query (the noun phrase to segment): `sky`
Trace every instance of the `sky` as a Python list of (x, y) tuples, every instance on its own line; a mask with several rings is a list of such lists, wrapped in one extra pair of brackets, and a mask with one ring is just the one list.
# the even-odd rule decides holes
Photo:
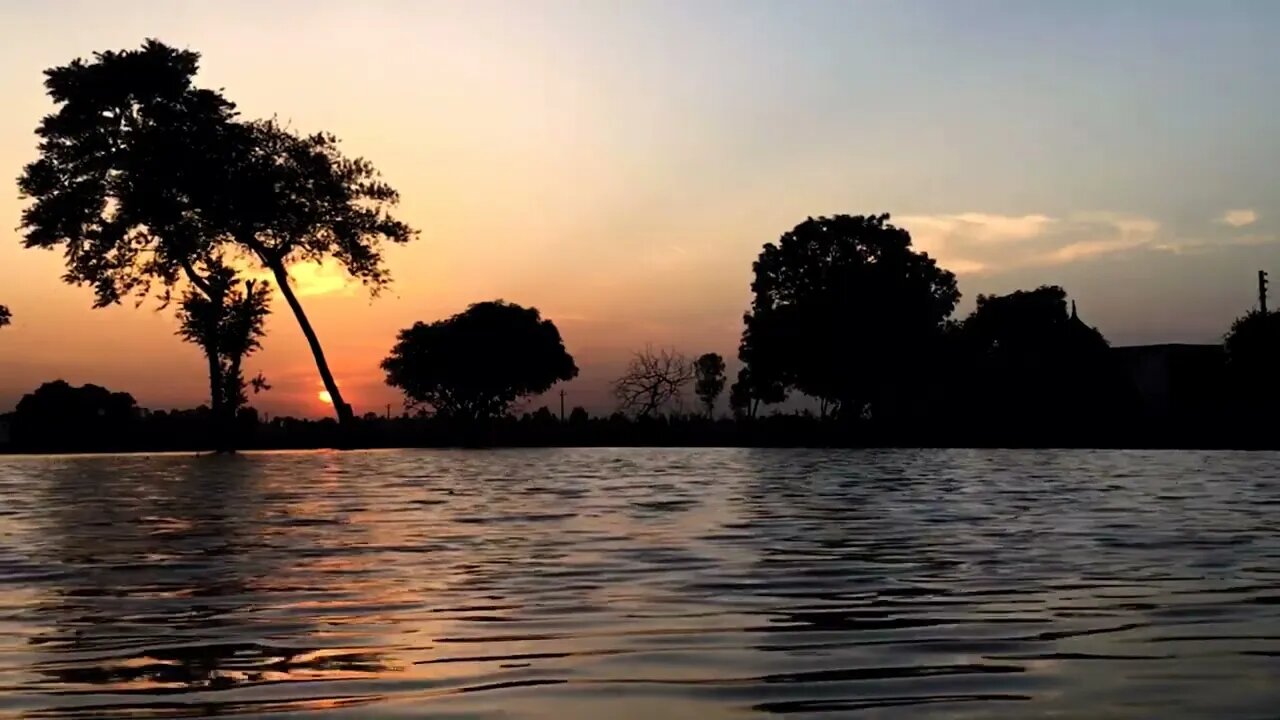
[[(99, 50), (133, 48), (149, 37), (203, 53), (200, 85), (222, 89), (247, 117), (279, 117), (301, 131), (333, 131), (348, 153), (370, 159), (402, 194), (399, 216), (421, 232), (418, 241), (386, 253), (395, 286), (374, 300), (332, 266), (300, 266), (295, 280), (346, 397), (360, 413), (401, 407), (378, 368), (400, 328), (458, 313), (470, 303), (498, 298), (536, 307), (556, 323), (583, 373), (567, 387), (569, 404), (609, 410), (608, 381), (645, 344), (733, 356), (750, 296), (751, 264), (761, 247), (810, 216), (887, 212), (959, 279), (964, 314), (977, 295), (1061, 283), (1113, 345), (1219, 341), (1232, 319), (1256, 304), (1256, 270), (1280, 271), (1279, 2), (1158, 0), (816, 2), (552, 0), (221, 2), (6, 0), (0, 9), (0, 178), (15, 178), (35, 155), (34, 126), (53, 107), (43, 94), (41, 70)], [(0, 194), (0, 302), (12, 309), (14, 324), (0, 331), (0, 412), (45, 380), (92, 382), (132, 393), (146, 408), (192, 407), (208, 400), (200, 350), (177, 339), (172, 311), (132, 304), (93, 311), (90, 290), (64, 285), (59, 254), (21, 248), (16, 184)], [(270, 414), (324, 415), (320, 383), (304, 339), (282, 299), (277, 299), (263, 351), (246, 361), (249, 375), (262, 370), (274, 388), (252, 402)]]

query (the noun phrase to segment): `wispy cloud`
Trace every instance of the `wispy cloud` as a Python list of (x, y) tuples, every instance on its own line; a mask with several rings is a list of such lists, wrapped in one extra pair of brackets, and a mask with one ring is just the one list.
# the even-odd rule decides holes
[(911, 232), (916, 244), (937, 258), (945, 266), (960, 275), (999, 271), (1019, 267), (1061, 264), (1152, 245), (1160, 235), (1160, 222), (1141, 216), (1109, 212), (1088, 212), (1057, 218), (1043, 214), (1008, 215), (974, 212), (956, 214), (901, 216), (894, 221)]
[(1225, 212), (1216, 222), (1238, 228), (1251, 225), (1257, 221), (1258, 217), (1257, 213), (1250, 209), (1232, 209)]

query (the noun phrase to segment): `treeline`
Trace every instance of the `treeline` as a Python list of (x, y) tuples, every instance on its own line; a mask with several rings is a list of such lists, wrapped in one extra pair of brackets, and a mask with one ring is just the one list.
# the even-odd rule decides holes
[[(207, 361), (209, 404), (194, 411), (144, 413), (128, 395), (53, 382), (30, 394), (5, 421), (14, 448), (48, 450), (427, 445), (647, 444), (840, 445), (1272, 445), (1280, 326), (1276, 313), (1251, 312), (1235, 322), (1220, 351), (1190, 363), (1177, 389), (1169, 389), (1167, 361), (1117, 352), (1070, 308), (1063, 288), (1051, 285), (978, 299), (967, 318), (954, 316), (960, 294), (955, 278), (882, 214), (809, 218), (764, 247), (753, 265), (753, 280), (734, 372), (714, 347), (691, 358), (672, 348), (641, 349), (613, 385), (617, 411), (602, 417), (522, 413), (526, 404), (579, 372), (553, 321), (534, 308), (498, 300), (480, 302), (449, 318), (419, 322), (399, 332), (381, 366), (388, 384), (404, 394), (405, 417), (357, 417), (330, 370), (317, 332), (292, 288), (288, 270), (299, 262), (333, 261), (375, 294), (391, 282), (382, 250), (415, 240), (416, 232), (393, 215), (399, 197), (368, 161), (343, 154), (332, 134), (299, 132), (274, 120), (244, 119), (222, 91), (198, 87), (199, 54), (148, 40), (141, 48), (96, 54), (46, 71), (45, 87), (56, 109), (37, 124), (38, 154), (19, 177), (24, 247), (62, 252), (67, 283), (93, 289), (95, 307), (150, 299), (176, 310), (179, 337), (200, 347)], [(250, 378), (245, 363), (262, 346), (273, 293), (280, 292), (308, 343), (321, 382), (334, 403), (335, 421), (260, 420), (248, 403), (271, 386), (260, 373)], [(0, 327), (11, 319), (0, 305)]]

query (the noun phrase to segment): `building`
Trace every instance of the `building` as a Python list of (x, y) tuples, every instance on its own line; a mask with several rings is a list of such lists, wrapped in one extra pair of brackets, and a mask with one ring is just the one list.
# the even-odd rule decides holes
[(1114, 347), (1112, 352), (1128, 376), (1142, 417), (1181, 424), (1210, 421), (1224, 412), (1226, 356), (1222, 345), (1180, 344), (1161, 344), (1138, 346)]

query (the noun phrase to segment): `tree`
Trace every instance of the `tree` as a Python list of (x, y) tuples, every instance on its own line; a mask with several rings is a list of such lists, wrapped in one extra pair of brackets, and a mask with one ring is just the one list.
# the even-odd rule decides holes
[(11, 322), (12, 315), (9, 309), (5, 305), (0, 305), (0, 327), (8, 326)]
[(1276, 370), (1280, 365), (1280, 312), (1254, 310), (1236, 319), (1224, 339), (1228, 373), (1235, 399), (1248, 421), (1271, 417), (1280, 398), (1280, 375)]
[(664, 348), (655, 352), (651, 346), (634, 354), (624, 374), (615, 381), (613, 389), (621, 411), (631, 413), (642, 418), (651, 417), (669, 405), (681, 403), (685, 387), (694, 379), (694, 368), (681, 354)]
[(723, 357), (716, 353), (705, 353), (695, 361), (695, 392), (705, 407), (708, 418), (713, 417), (716, 401), (724, 389), (726, 382), (726, 365)]
[(913, 251), (909, 232), (891, 225), (885, 215), (810, 218), (782, 236), (777, 244), (766, 244), (754, 266), (753, 303), (746, 320), (739, 358), (751, 369), (755, 385), (782, 384), (830, 403), (840, 416), (882, 418), (899, 414), (915, 400), (920, 375), (927, 372), (929, 358), (940, 342), (944, 325), (960, 297), (953, 274), (941, 268), (925, 253)]
[(218, 93), (194, 88), (193, 79), (198, 67), (199, 55), (149, 41), (139, 50), (97, 53), (91, 63), (76, 59), (67, 65), (45, 70), (47, 92), (58, 108), (38, 125), (39, 158), (25, 167), (18, 184), (22, 196), (33, 201), (22, 211), (23, 244), (29, 248), (62, 248), (67, 266), (65, 282), (93, 287), (96, 307), (106, 307), (132, 295), (142, 301), (159, 282), (162, 302), (168, 300), (171, 289), (183, 279), (201, 287), (200, 266), (217, 255), (217, 228), (211, 227), (201, 207), (202, 200), (217, 192), (219, 152), (235, 119), (235, 107)]
[(951, 385), (965, 389), (970, 395), (957, 401), (975, 409), (985, 425), (1011, 423), (1003, 431), (1045, 433), (1062, 442), (1070, 435), (1115, 419), (1128, 397), (1123, 378), (1102, 334), (1079, 319), (1073, 302), (1069, 313), (1066, 290), (1058, 286), (1042, 286), (1031, 291), (1020, 290), (1004, 295), (979, 295), (974, 311), (956, 327), (953, 337), (958, 344), (960, 375), (951, 379)]
[(559, 332), (552, 321), (542, 319), (538, 310), (498, 300), (473, 304), (466, 311), (432, 324), (419, 322), (401, 332), (388, 357), (381, 362), (387, 384), (404, 392), (408, 406), (429, 406), (439, 417), (465, 421), (490, 420), (507, 414), (518, 399), (547, 392), (556, 382), (571, 380), (579, 373), (571, 355), (566, 351)]
[[(242, 370), (243, 359), (261, 347), (265, 321), (269, 311), (269, 286), (266, 282), (245, 281), (243, 291), (234, 272), (225, 267), (212, 272), (206, 280), (208, 295), (192, 287), (183, 297), (177, 314), (180, 322), (178, 335), (202, 348), (208, 363), (212, 412), (216, 429), (215, 439), (218, 451), (231, 450), (231, 429), (240, 410), (247, 401), (246, 384)], [(260, 374), (252, 380), (255, 393), (268, 387)]]
[(217, 224), (228, 228), (235, 246), (271, 272), (305, 336), (325, 388), (332, 399), (340, 421), (349, 422), (353, 416), (334, 379), (316, 333), (292, 288), (287, 269), (295, 263), (334, 260), (376, 296), (391, 280), (382, 255), (383, 242), (404, 244), (416, 237), (416, 231), (390, 215), (390, 209), (399, 202), (399, 193), (380, 179), (377, 171), (367, 159), (346, 157), (339, 151), (336, 137), (326, 133), (300, 135), (270, 120), (237, 125), (237, 141), (228, 144), (232, 155), (224, 162), (230, 171), (219, 187), (227, 191), (215, 200)]
[(233, 104), (216, 92), (194, 87), (199, 55), (149, 41), (139, 50), (98, 53), (90, 63), (80, 60), (46, 71), (46, 88), (59, 109), (39, 124), (40, 157), (25, 168), (19, 184), (22, 195), (32, 201), (21, 217), (26, 247), (63, 248), (69, 283), (94, 287), (96, 307), (111, 305), (130, 295), (143, 300), (158, 283), (162, 303), (185, 283), (213, 297), (205, 278), (230, 259), (257, 263), (271, 272), (301, 327), (341, 421), (353, 417), (331, 374), (317, 336), (289, 283), (288, 269), (294, 262), (334, 260), (376, 293), (390, 281), (379, 250), (383, 241), (408, 242), (415, 233), (388, 213), (399, 198), (366, 160), (343, 157), (330, 134), (300, 135), (272, 121), (240, 122)]
[(110, 391), (105, 388), (89, 384), (76, 388), (61, 380), (43, 384), (33, 392), (22, 396), (13, 413), (13, 436), (15, 444), (26, 448), (46, 450), (71, 449), (118, 449), (128, 442), (140, 412), (133, 397), (127, 393)]

